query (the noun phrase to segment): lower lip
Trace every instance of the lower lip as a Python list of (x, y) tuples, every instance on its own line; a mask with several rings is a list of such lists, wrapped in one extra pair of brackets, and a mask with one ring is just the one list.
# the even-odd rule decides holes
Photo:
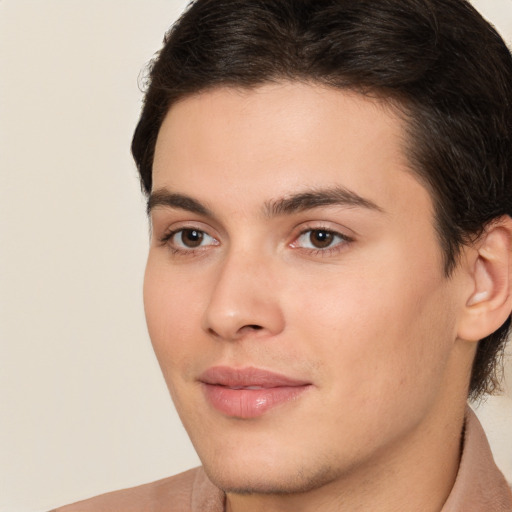
[(286, 386), (270, 388), (265, 388), (253, 390), (245, 389), (234, 389), (223, 386), (203, 383), (203, 388), (206, 396), (211, 405), (219, 411), (228, 416), (245, 419), (258, 417), (261, 416), (271, 409), (277, 406), (291, 401), (296, 399), (311, 386), (310, 385), (296, 386)]

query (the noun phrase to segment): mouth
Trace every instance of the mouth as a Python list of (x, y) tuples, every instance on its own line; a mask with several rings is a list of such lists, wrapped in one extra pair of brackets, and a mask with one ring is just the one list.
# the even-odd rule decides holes
[(255, 418), (261, 416), (277, 406), (295, 400), (313, 385), (310, 382), (296, 379), (280, 374), (252, 367), (242, 368), (234, 368), (223, 366), (217, 366), (209, 369), (199, 377), (206, 399), (212, 407), (226, 416), (244, 419)]

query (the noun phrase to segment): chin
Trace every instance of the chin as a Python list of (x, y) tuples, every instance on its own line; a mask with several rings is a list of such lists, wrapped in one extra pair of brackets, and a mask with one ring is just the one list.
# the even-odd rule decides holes
[(288, 468), (281, 465), (270, 464), (264, 465), (258, 464), (249, 466), (248, 463), (243, 465), (237, 464), (230, 467), (207, 464), (203, 466), (206, 473), (212, 482), (226, 493), (242, 495), (254, 494), (281, 495), (303, 493), (319, 488), (330, 483), (338, 477), (334, 469), (328, 465), (315, 468), (298, 467)]

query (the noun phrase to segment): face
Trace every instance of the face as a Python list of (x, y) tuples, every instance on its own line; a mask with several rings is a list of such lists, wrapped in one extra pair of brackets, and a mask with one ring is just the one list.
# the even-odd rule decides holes
[(216, 484), (230, 491), (289, 492), (309, 489), (340, 478), (381, 459), (430, 424), (453, 390), (452, 355), (456, 333), (458, 292), (457, 277), (444, 278), (442, 256), (433, 223), (432, 201), (410, 170), (403, 151), (404, 127), (389, 107), (354, 93), (298, 83), (280, 83), (242, 91), (223, 87), (187, 98), (172, 107), (160, 129), (155, 154), (151, 208), (152, 236), (144, 288), (146, 314), (151, 339), (174, 403), (208, 474)]

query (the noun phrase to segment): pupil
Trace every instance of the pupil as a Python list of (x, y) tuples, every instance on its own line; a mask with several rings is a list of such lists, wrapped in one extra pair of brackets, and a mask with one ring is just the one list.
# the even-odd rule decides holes
[(312, 231), (310, 238), (312, 245), (318, 248), (324, 248), (329, 246), (332, 242), (333, 236), (331, 232), (325, 231), (320, 231)]
[(184, 230), (182, 236), (182, 240), (184, 244), (188, 247), (196, 247), (200, 245), (203, 239), (203, 233), (199, 231), (195, 230)]

